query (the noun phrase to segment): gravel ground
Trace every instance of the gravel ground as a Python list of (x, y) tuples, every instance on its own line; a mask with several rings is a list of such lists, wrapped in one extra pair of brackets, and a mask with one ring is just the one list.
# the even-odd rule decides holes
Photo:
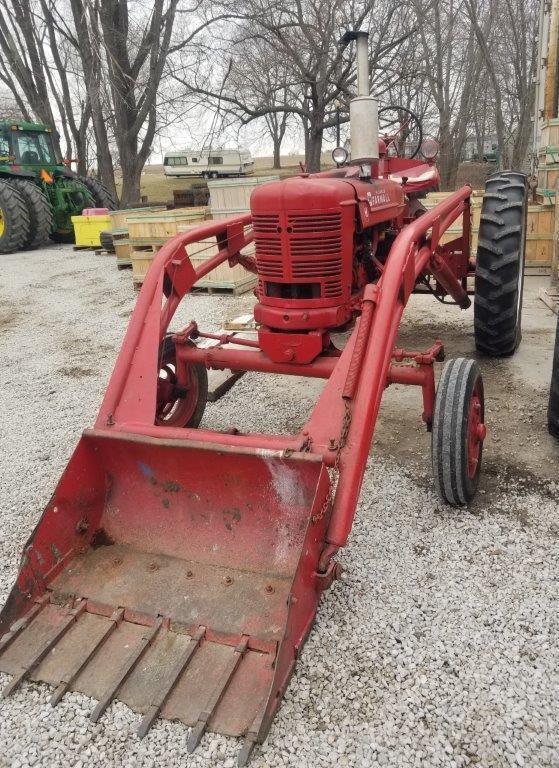
[[(559, 591), (559, 498), (557, 448), (544, 432), (542, 371), (534, 384), (534, 357), (548, 370), (552, 322), (528, 291), (530, 338), (521, 362), (486, 363), (486, 388), (493, 389), (492, 414), (508, 409), (487, 449), (488, 470), (479, 499), (467, 513), (443, 508), (434, 495), (428, 475), (428, 439), (418, 426), (419, 402), (401, 387), (390, 391), (379, 423), (379, 457), (370, 462), (350, 543), (341, 556), (348, 575), (323, 598), (316, 623), (265, 745), (253, 758), (253, 766), (427, 766), (559, 766), (558, 730), (559, 678), (558, 613)], [(6, 258), (0, 284), (0, 455), (1, 459), (0, 604), (15, 579), (19, 554), (70, 455), (82, 429), (94, 419), (134, 301), (129, 272), (116, 272), (112, 260), (60, 246)], [(159, 720), (143, 742), (131, 732), (139, 717), (117, 702), (98, 725), (90, 724), (91, 699), (70, 693), (54, 711), (50, 706), (48, 687), (25, 683), (21, 690), (0, 705), (0, 766), (233, 766), (239, 745), (233, 740), (207, 734), (194, 756), (186, 755), (186, 727)], [(249, 374), (218, 404), (207, 407), (205, 426), (287, 431), (302, 424), (320, 385)], [(464, 349), (471, 352), (471, 320), (418, 297), (402, 334), (461, 337)], [(208, 330), (249, 307), (251, 299), (201, 296), (193, 297), (185, 316), (203, 319)]]

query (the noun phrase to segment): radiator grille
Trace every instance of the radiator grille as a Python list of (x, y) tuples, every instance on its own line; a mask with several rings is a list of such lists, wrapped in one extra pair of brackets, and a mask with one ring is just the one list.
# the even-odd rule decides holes
[(255, 233), (277, 232), (279, 225), (279, 216), (276, 214), (254, 214), (252, 218), (253, 224), (253, 228)]
[(341, 213), (332, 213), (314, 214), (300, 214), (288, 216), (288, 226), (291, 226), (293, 233), (305, 233), (324, 232), (339, 231), (341, 227)]
[(281, 220), (278, 214), (257, 214), (253, 215), (257, 267), (260, 277), (300, 282), (321, 281), (321, 298), (335, 298), (342, 295), (342, 230), (342, 212), (326, 213), (288, 214), (286, 218)]
[(317, 277), (337, 275), (340, 271), (341, 267), (341, 260), (335, 258), (334, 260), (308, 261), (298, 261), (293, 263), (292, 268), (292, 272), (295, 277)]

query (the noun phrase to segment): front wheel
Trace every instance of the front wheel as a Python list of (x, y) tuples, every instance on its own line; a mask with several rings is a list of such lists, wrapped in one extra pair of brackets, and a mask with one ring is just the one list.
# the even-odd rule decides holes
[(479, 367), (475, 361), (462, 358), (448, 360), (445, 366), (438, 384), (433, 418), (432, 439), (432, 461), (435, 483), (438, 493), (445, 502), (454, 506), (462, 506), (467, 504), (475, 497), (478, 487), (481, 468), (483, 446), (486, 430), (484, 419), (484, 394), (482, 377)]
[[(157, 386), (156, 425), (181, 428), (186, 427), (195, 428), (199, 426), (206, 406), (208, 395), (208, 377), (206, 367), (201, 364), (186, 365), (186, 383), (181, 383), (177, 367), (176, 348), (171, 336), (166, 336), (160, 349), (158, 382)], [(194, 346), (193, 342), (188, 342), (189, 346)]]
[(71, 243), (75, 242), (75, 235), (71, 217), (82, 214), (83, 209), (95, 207), (95, 202), (88, 188), (74, 179), (64, 178), (57, 183), (64, 198), (65, 207), (59, 210), (54, 210), (55, 228), (51, 234), (51, 238), (54, 242), (61, 243)]

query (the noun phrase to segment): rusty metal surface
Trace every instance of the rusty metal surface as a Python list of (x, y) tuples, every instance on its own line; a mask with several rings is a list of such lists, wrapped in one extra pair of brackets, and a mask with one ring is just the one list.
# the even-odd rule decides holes
[(65, 595), (85, 595), (91, 601), (111, 606), (126, 606), (127, 610), (152, 616), (159, 614), (171, 618), (173, 622), (187, 626), (199, 624), (209, 627), (213, 632), (234, 636), (245, 633), (265, 641), (277, 641), (281, 638), (286, 616), (286, 602), (291, 580), (236, 569), (211, 566), (200, 562), (134, 550), (129, 547), (113, 544), (92, 549), (74, 559), (53, 582), (53, 587), (57, 593)]
[(152, 626), (121, 621), (87, 612), (80, 601), (78, 609), (71, 609), (66, 605), (50, 604), (29, 625), (0, 657), (0, 670), (14, 675), (14, 681), (19, 681), (22, 670), (28, 669), (50, 640), (61, 634), (72, 617), (73, 625), (55, 642), (51, 643), (44, 660), (29, 670), (29, 678), (65, 688), (52, 703), (58, 703), (66, 690), (78, 690), (99, 700), (91, 714), (94, 721), (101, 717), (115, 697), (145, 717), (138, 725), (144, 736), (157, 716), (180, 720), (191, 727), (203, 722), (198, 737), (207, 729), (233, 736), (242, 735), (248, 730), (258, 710), (266, 702), (273, 677), (274, 654), (248, 650), (248, 637), (244, 638), (241, 653), (237, 647), (206, 640), (204, 626), (190, 634), (178, 633), (164, 627), (168, 622), (155, 618)]
[[(137, 732), (145, 736), (157, 716), (179, 720), (192, 728), (189, 745), (195, 748), (207, 730), (246, 738), (245, 755), (264, 738), (316, 611), (320, 590), (315, 571), (328, 517), (315, 520), (317, 510), (323, 507), (329, 483), (328, 472), (320, 463), (258, 450), (240, 454), (123, 438), (106, 439), (90, 433), (83, 438), (26, 549), (20, 575), (1, 617), (6, 633), (0, 647), (0, 670), (15, 676), (8, 690), (26, 677), (52, 685), (51, 705), (55, 706), (70, 689), (93, 697), (92, 720), (103, 719), (116, 698), (138, 713)], [(211, 456), (212, 474), (206, 471)]]

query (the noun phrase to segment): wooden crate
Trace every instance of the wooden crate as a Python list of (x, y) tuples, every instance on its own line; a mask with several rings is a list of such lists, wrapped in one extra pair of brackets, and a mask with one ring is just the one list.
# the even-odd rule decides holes
[(555, 287), (551, 285), (545, 288), (540, 288), (539, 293), (539, 297), (548, 308), (552, 310), (555, 314), (559, 314), (559, 287)]
[[(533, 204), (528, 207), (526, 242), (526, 266), (549, 267), (551, 262), (553, 243), (554, 213), (554, 206), (537, 204)], [(472, 230), (471, 251), (474, 255), (477, 249), (482, 199), (482, 193), (473, 193), (472, 198)], [(440, 240), (443, 244), (462, 235), (462, 217), (454, 222)], [(431, 193), (422, 202), (427, 208), (431, 208), (451, 193)]]
[(559, 147), (555, 146), (546, 146), (539, 147), (538, 152), (538, 167), (548, 166), (554, 164), (559, 164)]
[(278, 180), (280, 176), (274, 175), (262, 177), (252, 177), (229, 179), (220, 179), (207, 182), (210, 192), (210, 204), (214, 218), (217, 218), (215, 211), (237, 211), (240, 213), (250, 211), (250, 196), (253, 190), (260, 185), (272, 181)]
[(545, 190), (554, 193), (559, 175), (559, 163), (555, 163), (548, 165), (538, 167), (537, 171), (538, 181), (538, 190)]
[[(236, 295), (246, 292), (256, 285), (256, 276), (246, 271), (241, 265), (230, 267), (226, 261), (203, 278), (195, 283), (195, 287), (210, 291), (217, 290), (223, 290), (230, 291)], [(132, 246), (131, 257), (133, 276), (134, 287), (140, 287), (159, 247), (154, 244), (139, 245), (136, 241)], [(218, 252), (216, 238), (212, 237), (202, 241), (193, 243), (186, 247), (193, 266), (195, 269)], [(182, 225), (182, 231), (187, 231), (194, 226)]]
[[(472, 238), (472, 249), (477, 246), (477, 234), (479, 227), (482, 199), (483, 192), (474, 190), (471, 196), (471, 216)], [(440, 240), (441, 244), (445, 244), (461, 236), (462, 232), (462, 214), (458, 219), (454, 221), (442, 236)], [(430, 193), (421, 201), (427, 209), (431, 209), (454, 192), (437, 192), (435, 193)]]
[(537, 189), (535, 194), (535, 198), (534, 202), (541, 205), (554, 207), (555, 203), (555, 190), (549, 190)]
[(153, 207), (125, 209), (108, 212), (111, 220), (111, 231), (117, 230), (128, 229), (127, 220), (129, 216), (137, 217), (151, 215), (158, 212), (167, 210), (162, 206), (153, 206)]
[(128, 239), (115, 239), (114, 243), (117, 267), (121, 268), (127, 266), (131, 266), (131, 255), (132, 247)]
[(212, 209), (212, 220), (229, 219), (234, 218), (245, 215), (249, 212), (249, 210), (239, 209)]
[(129, 236), (131, 240), (156, 240), (167, 239), (177, 234), (179, 227), (196, 222), (201, 222), (210, 217), (208, 206), (199, 206), (190, 208), (178, 209), (139, 216), (131, 216), (127, 217)]
[(559, 146), (559, 118), (553, 118), (543, 123), (540, 139), (540, 146)]

